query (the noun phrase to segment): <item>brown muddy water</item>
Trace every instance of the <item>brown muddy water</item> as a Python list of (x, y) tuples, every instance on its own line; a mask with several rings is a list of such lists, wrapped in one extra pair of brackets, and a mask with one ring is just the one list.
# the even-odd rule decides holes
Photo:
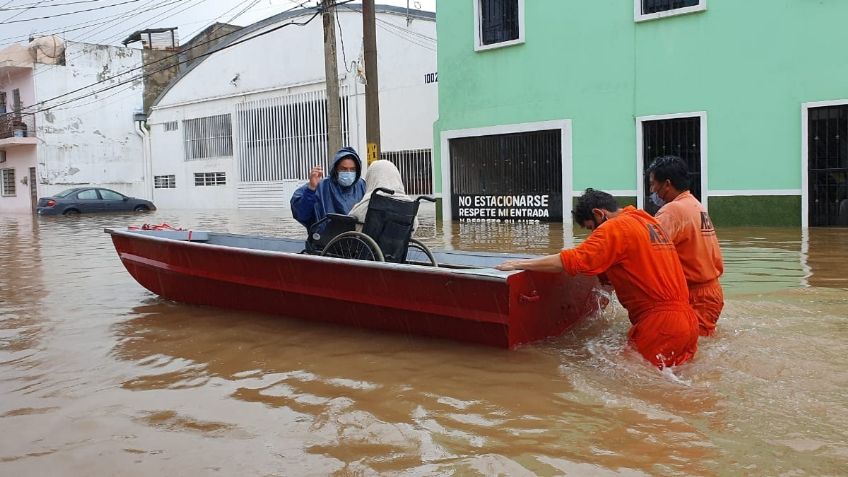
[[(696, 360), (667, 373), (652, 369), (625, 348), (626, 315), (616, 303), (559, 338), (509, 351), (352, 329), (163, 301), (137, 284), (123, 268), (103, 227), (165, 222), (189, 228), (263, 235), (303, 236), (302, 229), (282, 211), (160, 212), (144, 215), (58, 217), (0, 216), (0, 475), (428, 475), (846, 475), (848, 454), (848, 230), (812, 230), (753, 228), (719, 230), (728, 269), (723, 281), (728, 301), (715, 338), (702, 340)], [(434, 247), (546, 253), (572, 242), (557, 225), (457, 224), (445, 231), (428, 216), (418, 236)]]

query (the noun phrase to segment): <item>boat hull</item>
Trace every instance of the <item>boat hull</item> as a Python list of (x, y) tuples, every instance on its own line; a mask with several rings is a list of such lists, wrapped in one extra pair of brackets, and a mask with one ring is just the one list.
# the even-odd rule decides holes
[(304, 320), (310, 320), (509, 348), (559, 334), (602, 306), (594, 290), (598, 281), (588, 277), (570, 277), (566, 275), (455, 268), (437, 268), (318, 257), (287, 252), (251, 249), (167, 238), (140, 233), (109, 230), (119, 256), (128, 271), (142, 286), (162, 297), (181, 302), (277, 315)]

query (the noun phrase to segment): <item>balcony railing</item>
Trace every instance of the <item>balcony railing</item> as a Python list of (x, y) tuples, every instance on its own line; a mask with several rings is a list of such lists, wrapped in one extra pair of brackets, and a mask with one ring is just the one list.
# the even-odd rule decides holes
[(9, 112), (0, 114), (0, 139), (19, 137), (35, 137), (36, 128), (34, 114), (30, 113), (25, 113)]

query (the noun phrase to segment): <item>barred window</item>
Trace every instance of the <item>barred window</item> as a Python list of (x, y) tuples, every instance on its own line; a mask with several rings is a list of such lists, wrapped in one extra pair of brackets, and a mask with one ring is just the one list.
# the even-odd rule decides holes
[(635, 9), (637, 21), (646, 20), (667, 16), (705, 10), (706, 8), (706, 0), (633, 0), (636, 2)]
[(209, 172), (207, 173), (195, 173), (194, 176), (195, 182), (195, 186), (209, 186), (226, 185), (226, 177), (224, 172)]
[(221, 157), (231, 157), (233, 153), (231, 118), (230, 114), (219, 115), (187, 120), (183, 121), (184, 151), (186, 161), (190, 160)]
[(16, 196), (15, 183), (15, 169), (8, 168), (0, 170), (0, 174), (2, 181), (1, 186), (2, 184), (2, 196)]
[(475, 20), (477, 32), (477, 49), (484, 49), (488, 46), (504, 46), (523, 41), (523, 8), (524, 0), (475, 0)]
[(178, 121), (171, 121), (163, 123), (164, 131), (168, 132), (170, 131), (174, 131), (178, 130)]
[(169, 189), (176, 188), (175, 175), (155, 175), (154, 178), (154, 188), (159, 189)]
[(420, 149), (416, 150), (386, 151), (381, 153), (381, 159), (390, 161), (396, 165), (401, 175), (405, 191), (407, 195), (429, 195), (433, 193), (432, 178), (432, 154), (430, 149)]

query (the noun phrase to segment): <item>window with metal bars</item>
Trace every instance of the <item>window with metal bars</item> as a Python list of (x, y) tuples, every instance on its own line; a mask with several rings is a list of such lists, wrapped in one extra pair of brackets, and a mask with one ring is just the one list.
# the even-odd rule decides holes
[(171, 121), (163, 123), (163, 125), (164, 131), (169, 132), (178, 130), (178, 121)]
[(0, 91), (0, 114), (4, 114), (7, 113), (6, 98), (6, 92), (4, 92)]
[(0, 170), (0, 186), (2, 186), (2, 196), (7, 197), (14, 196), (16, 195), (15, 182), (15, 169), (10, 168)]
[(222, 157), (229, 157), (233, 154), (231, 118), (230, 114), (212, 116), (187, 120), (183, 120), (184, 152), (185, 161), (191, 160)]
[[(295, 94), (248, 102), (236, 106), (239, 132), (238, 138), (240, 182), (277, 181), (291, 179), (306, 180), (312, 165), (322, 164), (326, 172), (330, 170), (332, 158), (327, 156), (327, 120), (326, 115), (327, 103), (325, 90)], [(349, 144), (349, 104), (348, 89), (345, 85), (340, 90), (342, 144)]]
[(808, 205), (808, 218), (810, 226), (848, 226), (848, 105), (838, 105), (809, 109), (808, 126)]
[(521, 28), (520, 13), (520, 0), (475, 0), (478, 2), (480, 43), (484, 46), (507, 42), (520, 39)]
[[(461, 220), (471, 217), (490, 219), (562, 221), (562, 133), (560, 129), (452, 139), (449, 141), (451, 181), (450, 187), (453, 219)], [(539, 211), (544, 212), (543, 216), (536, 215)]]
[(405, 190), (407, 195), (429, 195), (433, 193), (432, 178), (432, 153), (430, 149), (419, 149), (415, 150), (408, 150), (381, 152), (381, 159), (388, 160), (396, 165), (401, 175)]
[(644, 168), (643, 168), (645, 200), (644, 201), (644, 209), (653, 215), (659, 208), (650, 201), (650, 188), (649, 177), (644, 173), (655, 158), (668, 155), (674, 155), (683, 159), (689, 168), (690, 192), (697, 198), (701, 200), (701, 117), (685, 117), (681, 118), (647, 121), (642, 122)]
[(643, 15), (669, 11), (681, 9), (689, 7), (696, 7), (701, 5), (705, 0), (635, 0), (641, 3), (641, 11)]
[(159, 189), (165, 189), (176, 188), (175, 175), (155, 175), (154, 178), (154, 188)]
[(211, 186), (226, 185), (226, 174), (223, 172), (206, 172), (202, 173), (194, 173), (195, 186)]

